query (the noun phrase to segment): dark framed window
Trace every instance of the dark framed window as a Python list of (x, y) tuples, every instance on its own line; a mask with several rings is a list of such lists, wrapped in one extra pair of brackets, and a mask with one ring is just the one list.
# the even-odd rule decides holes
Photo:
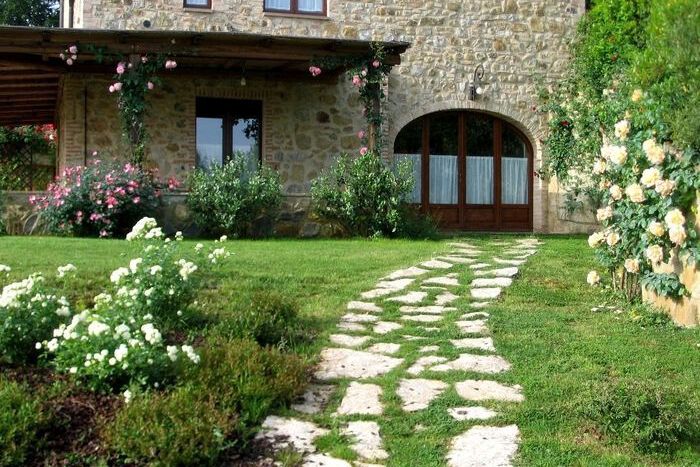
[(212, 0), (183, 0), (183, 7), (188, 8), (190, 8), (211, 9), (212, 5)]
[(264, 0), (264, 11), (269, 12), (274, 12), (296, 14), (310, 15), (325, 16), (327, 13), (327, 0)]
[(257, 167), (261, 164), (262, 120), (262, 105), (261, 101), (228, 99), (198, 98), (196, 102), (196, 136), (197, 166), (206, 170), (213, 165), (221, 165), (228, 161), (234, 154), (241, 155), (246, 158), (251, 168)]

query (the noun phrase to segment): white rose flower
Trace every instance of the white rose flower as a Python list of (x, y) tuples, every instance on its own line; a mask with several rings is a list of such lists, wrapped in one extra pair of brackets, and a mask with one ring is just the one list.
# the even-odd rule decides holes
[(662, 146), (658, 145), (656, 141), (652, 138), (645, 141), (642, 146), (647, 158), (652, 164), (657, 165), (662, 164), (665, 159), (665, 154)]
[(599, 284), (601, 279), (597, 271), (593, 270), (588, 273), (587, 278), (587, 282), (590, 286), (594, 286)]
[[(69, 263), (63, 266), (59, 266), (57, 269), (57, 278), (62, 278), (66, 276), (68, 274), (77, 270), (76, 266), (73, 266), (75, 265)], [(1, 270), (0, 270), (1, 273), (3, 271)]]
[(127, 234), (126, 239), (127, 241), (131, 241), (143, 238), (145, 238), (145, 236), (148, 232), (157, 227), (157, 223), (155, 219), (147, 217), (144, 217), (136, 223), (129, 234)]
[(11, 268), (9, 266), (2, 264), (0, 264), (0, 273), (8, 274), (11, 272)]
[(605, 160), (601, 159), (600, 160), (596, 160), (593, 167), (593, 172), (596, 174), (602, 174), (606, 172), (607, 168), (607, 163)]
[(611, 196), (614, 200), (618, 201), (622, 198), (623, 194), (623, 192), (621, 188), (616, 184), (610, 187), (609, 191)]
[(645, 197), (643, 188), (638, 184), (631, 184), (626, 188), (625, 193), (632, 202), (637, 203), (641, 203), (645, 201)]
[(117, 362), (121, 362), (123, 360), (127, 357), (129, 352), (128, 347), (124, 344), (120, 344), (120, 345), (114, 352), (114, 358), (115, 358)]
[(661, 180), (662, 176), (661, 172), (656, 168), (652, 167), (644, 170), (641, 177), (640, 182), (643, 185), (649, 188), (651, 187), (655, 187), (657, 183)]
[(611, 247), (615, 246), (620, 240), (620, 236), (616, 231), (612, 231), (606, 236), (606, 240), (607, 244)]
[(658, 264), (663, 261), (664, 253), (662, 247), (658, 245), (652, 245), (647, 248), (645, 252), (646, 257), (654, 264)]
[(129, 404), (133, 397), (133, 395), (131, 391), (127, 389), (123, 394), (124, 400), (126, 404)]
[(98, 336), (110, 330), (110, 326), (106, 324), (99, 321), (94, 321), (89, 324), (88, 329), (88, 335), (94, 336)]
[(194, 248), (196, 252), (198, 252), (202, 250), (204, 246), (202, 243), (197, 243)]
[(615, 136), (622, 141), (626, 140), (629, 134), (630, 128), (630, 124), (628, 120), (623, 120), (616, 123), (614, 128)]
[(228, 238), (226, 235), (222, 235), (219, 240), (221, 242), (226, 242)]
[(607, 207), (599, 209), (597, 211), (596, 217), (598, 221), (602, 222), (609, 219), (613, 217), (613, 211), (612, 207), (608, 206)]
[(654, 221), (649, 224), (648, 228), (648, 232), (657, 237), (660, 237), (664, 235), (665, 231), (664, 225), (660, 222), (656, 221)]
[(640, 267), (639, 260), (637, 259), (628, 259), (624, 261), (624, 266), (627, 271), (634, 274), (639, 273)]
[(655, 189), (663, 198), (670, 196), (674, 191), (676, 187), (676, 182), (672, 180), (661, 180), (657, 182)]
[(124, 267), (120, 267), (111, 273), (110, 278), (111, 282), (116, 284), (120, 282), (122, 278), (123, 278), (129, 275), (130, 273), (129, 269), (128, 269)]
[(137, 272), (140, 265), (143, 261), (143, 259), (141, 258), (135, 258), (130, 261), (129, 266), (131, 273), (135, 273)]
[(77, 372), (77, 367), (72, 367), (69, 369), (69, 373), (72, 374), (76, 374)]
[(605, 239), (605, 235), (601, 232), (596, 232), (592, 234), (591, 234), (588, 239), (588, 243), (591, 248), (595, 248), (601, 244)]
[(175, 237), (176, 241), (182, 241), (183, 239), (183, 233), (180, 231), (178, 231), (175, 233)]
[(685, 241), (687, 237), (686, 231), (683, 226), (672, 225), (669, 229), (669, 237), (672, 242), (676, 245), (682, 245)]
[(621, 165), (625, 163), (627, 159), (627, 149), (625, 146), (607, 145), (602, 148), (601, 153), (605, 158), (609, 160), (613, 163), (617, 165)]
[(673, 226), (682, 226), (685, 224), (686, 220), (682, 212), (678, 209), (674, 209), (669, 211), (664, 218), (667, 227), (670, 228)]

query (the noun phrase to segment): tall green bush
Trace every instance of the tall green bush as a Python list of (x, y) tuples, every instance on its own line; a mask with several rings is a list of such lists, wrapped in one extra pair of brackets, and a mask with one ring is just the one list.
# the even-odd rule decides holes
[(274, 222), (277, 218), (282, 201), (282, 189), (278, 173), (267, 167), (251, 167), (243, 153), (236, 153), (230, 161), (222, 166), (213, 166), (207, 170), (199, 169), (192, 174), (188, 184), (190, 189), (187, 202), (196, 223), (206, 234), (217, 236), (224, 234), (238, 236), (259, 236), (271, 233)]
[(46, 423), (42, 414), (39, 401), (34, 397), (26, 386), (22, 385), (0, 378), (0, 466), (20, 466), (27, 465), (32, 454), (38, 451), (42, 441), (39, 433)]

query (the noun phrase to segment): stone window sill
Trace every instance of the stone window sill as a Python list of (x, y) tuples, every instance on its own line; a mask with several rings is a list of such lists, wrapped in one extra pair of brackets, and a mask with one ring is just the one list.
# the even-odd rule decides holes
[(327, 16), (322, 15), (304, 14), (298, 14), (275, 12), (264, 12), (264, 17), (274, 17), (300, 19), (311, 20), (328, 21), (332, 20)]
[(185, 12), (192, 13), (201, 13), (210, 14), (214, 12), (213, 8), (201, 8), (183, 7), (183, 11)]

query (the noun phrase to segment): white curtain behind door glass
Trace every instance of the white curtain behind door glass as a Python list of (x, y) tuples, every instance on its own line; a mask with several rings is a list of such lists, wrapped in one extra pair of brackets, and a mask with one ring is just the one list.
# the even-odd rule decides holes
[(289, 10), (290, 10), (291, 6), (291, 0), (265, 0), (265, 4), (266, 8), (270, 9)]
[(502, 183), (502, 204), (528, 204), (528, 178), (527, 174), (528, 158), (521, 158), (503, 157), (501, 161)]
[(458, 180), (457, 159), (457, 155), (430, 155), (430, 204), (457, 204), (458, 198)]
[(323, 0), (299, 0), (298, 5), (299, 11), (304, 12), (317, 12), (319, 13), (323, 11)]
[(493, 157), (470, 157), (466, 157), (466, 170), (467, 174), (466, 193), (467, 204), (471, 204), (488, 205), (493, 204), (493, 195), (494, 185), (493, 174), (494, 170), (493, 163)]
[(421, 203), (421, 190), (422, 186), (421, 173), (421, 154), (395, 154), (395, 162), (399, 164), (407, 161), (411, 163), (414, 183), (412, 192), (408, 194), (406, 201), (410, 203), (419, 204)]

